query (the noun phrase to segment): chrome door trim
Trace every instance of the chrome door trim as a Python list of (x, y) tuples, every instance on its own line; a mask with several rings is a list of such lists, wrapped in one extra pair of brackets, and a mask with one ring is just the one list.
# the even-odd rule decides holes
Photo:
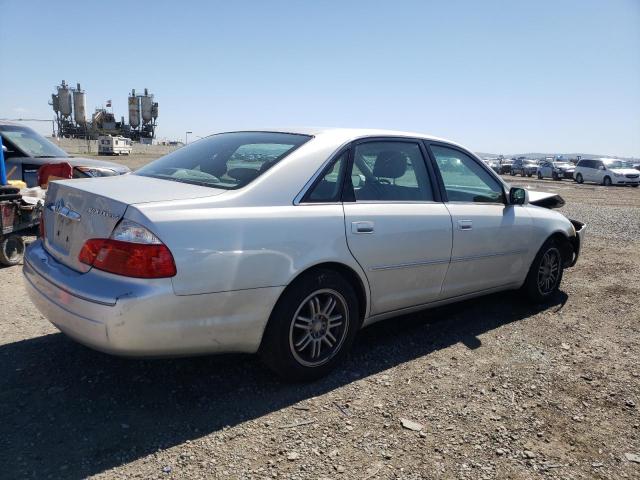
[(479, 255), (459, 257), (452, 257), (451, 262), (461, 262), (479, 259), (496, 257), (500, 256), (517, 255), (525, 254), (529, 250), (523, 249), (515, 250), (511, 251), (503, 252), (492, 253)]
[(370, 267), (368, 271), (376, 271), (409, 268), (428, 265), (444, 264), (449, 263), (449, 259), (439, 259), (437, 260), (428, 260), (418, 261), (406, 263), (385, 265), (379, 265)]

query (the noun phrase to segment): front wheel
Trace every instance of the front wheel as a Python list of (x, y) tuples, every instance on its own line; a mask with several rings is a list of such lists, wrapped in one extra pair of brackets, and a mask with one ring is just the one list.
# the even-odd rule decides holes
[(609, 186), (613, 185), (612, 184), (611, 178), (609, 176), (605, 176), (603, 180), (603, 185), (608, 187)]
[(582, 184), (584, 181), (582, 174), (578, 173), (575, 178), (575, 180), (578, 182), (576, 183)]
[(543, 245), (534, 259), (524, 284), (523, 289), (529, 299), (535, 302), (541, 302), (547, 299), (553, 295), (558, 291), (563, 275), (563, 264), (561, 252), (559, 246), (555, 240), (549, 239)]
[(537, 172), (537, 178), (540, 180), (544, 179), (543, 178), (543, 174), (542, 176), (541, 172)]
[(267, 365), (285, 380), (294, 382), (315, 380), (327, 374), (343, 361), (353, 342), (360, 325), (357, 296), (352, 286), (339, 274), (331, 270), (322, 269), (305, 274), (288, 287), (274, 309), (268, 323), (260, 350), (261, 357)]

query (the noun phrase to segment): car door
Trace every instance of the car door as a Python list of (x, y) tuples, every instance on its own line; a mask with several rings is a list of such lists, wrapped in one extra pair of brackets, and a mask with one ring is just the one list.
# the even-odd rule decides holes
[(538, 169), (543, 177), (546, 177), (550, 175), (549, 169), (548, 166), (548, 162), (544, 161), (539, 164)]
[(597, 181), (596, 176), (596, 160), (585, 160), (581, 170), (582, 175), (584, 180), (591, 182)]
[(426, 163), (424, 147), (419, 140), (393, 139), (365, 139), (354, 144), (343, 197), (346, 236), (349, 249), (367, 275), (371, 291), (371, 314), (375, 315), (431, 302), (440, 298), (442, 286), (450, 259), (452, 240), (452, 226), (450, 214), (441, 200), (433, 175), (432, 165)]
[(451, 262), (443, 285), (442, 298), (448, 298), (510, 285), (523, 279), (529, 267), (525, 259), (530, 257), (530, 236), (532, 232), (532, 220), (524, 206), (507, 204), (503, 184), (474, 157), (456, 147), (440, 143), (431, 143), (429, 147), (445, 197), (445, 204), (451, 215), (453, 227), (453, 238)]
[(591, 180), (597, 183), (602, 183), (602, 182), (607, 174), (606, 165), (600, 160), (592, 160), (593, 165), (592, 172), (592, 176)]

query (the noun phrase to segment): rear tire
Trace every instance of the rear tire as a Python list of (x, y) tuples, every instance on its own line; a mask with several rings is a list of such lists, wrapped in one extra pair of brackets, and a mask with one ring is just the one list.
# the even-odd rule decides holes
[(578, 173), (575, 178), (575, 179), (578, 184), (582, 184), (584, 182), (583, 177), (581, 173)]
[(360, 315), (357, 296), (352, 286), (337, 272), (325, 268), (304, 274), (288, 287), (278, 301), (271, 315), (265, 332), (260, 350), (260, 355), (265, 364), (287, 382), (298, 382), (311, 381), (327, 375), (343, 361), (352, 345), (360, 325)]
[(556, 294), (562, 281), (563, 273), (563, 263), (561, 249), (557, 242), (553, 239), (548, 239), (540, 249), (533, 261), (523, 287), (523, 291), (532, 302), (539, 303), (544, 301)]
[(22, 262), (25, 247), (24, 240), (20, 235), (12, 234), (3, 237), (0, 241), (0, 261), (1, 265), (10, 266), (16, 265)]

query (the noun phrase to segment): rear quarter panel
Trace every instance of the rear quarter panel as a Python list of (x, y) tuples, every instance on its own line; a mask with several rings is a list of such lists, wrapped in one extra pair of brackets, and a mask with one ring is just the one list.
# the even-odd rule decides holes
[(174, 209), (158, 208), (152, 205), (130, 207), (125, 216), (149, 227), (170, 249), (176, 262), (177, 274), (173, 279), (173, 289), (178, 296), (288, 285), (301, 271), (323, 262), (337, 262), (352, 267), (367, 286), (366, 277), (348, 249), (344, 228), (344, 213), (341, 205), (317, 205), (262, 206), (191, 208), (183, 206)]

